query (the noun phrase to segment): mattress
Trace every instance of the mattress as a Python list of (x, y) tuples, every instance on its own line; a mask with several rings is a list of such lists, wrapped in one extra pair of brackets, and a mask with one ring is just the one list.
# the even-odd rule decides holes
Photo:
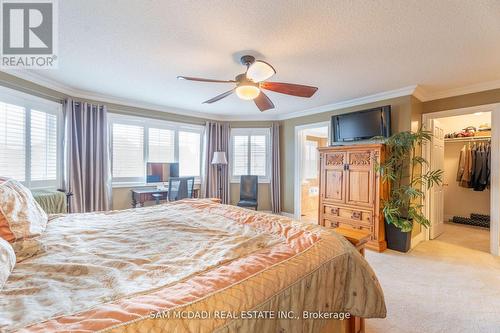
[(342, 237), (320, 226), (298, 222), (282, 216), (251, 211), (237, 207), (218, 204), (207, 200), (183, 200), (177, 202), (143, 208), (97, 213), (73, 214), (51, 216), (46, 232), (40, 237), (40, 254), (17, 264), (0, 294), (0, 331), (43, 332), (86, 332), (101, 331), (124, 332), (245, 332), (261, 331), (314, 332), (323, 326), (326, 319), (316, 313), (347, 313), (366, 318), (385, 317), (386, 311), (382, 290), (374, 273), (362, 256)]

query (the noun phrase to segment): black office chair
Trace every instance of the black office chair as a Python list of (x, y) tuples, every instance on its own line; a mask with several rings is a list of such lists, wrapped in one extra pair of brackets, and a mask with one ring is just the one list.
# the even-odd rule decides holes
[(258, 176), (248, 175), (242, 175), (240, 181), (240, 200), (236, 206), (247, 208), (254, 208), (256, 211), (258, 206), (257, 200), (258, 202)]
[(194, 182), (194, 177), (169, 177), (168, 197), (168, 201), (175, 201), (180, 200), (186, 198), (192, 198), (193, 194)]

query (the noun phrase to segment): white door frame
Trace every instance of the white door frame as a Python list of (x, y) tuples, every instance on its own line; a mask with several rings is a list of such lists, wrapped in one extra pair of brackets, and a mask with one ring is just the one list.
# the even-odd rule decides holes
[(303, 153), (301, 143), (300, 133), (302, 130), (315, 128), (322, 127), (328, 127), (328, 140), (330, 140), (331, 133), (330, 132), (330, 121), (323, 121), (325, 122), (320, 122), (303, 125), (299, 125), (295, 126), (294, 141), (295, 152), (294, 169), (294, 218), (300, 221), (301, 217), (301, 180), (300, 178), (302, 166)]
[[(500, 256), (500, 103), (498, 103), (443, 111), (430, 113), (422, 115), (422, 122), (425, 129), (430, 129), (432, 119), (468, 114), (479, 112), (491, 112), (491, 124), (492, 128), (491, 149), (491, 177), (490, 200), (490, 251), (492, 255)], [(426, 190), (424, 204), (424, 214), (429, 220), (430, 216), (430, 191)], [(428, 144), (424, 144), (423, 149), (423, 157), (430, 162), (431, 154), (431, 150)], [(422, 228), (421, 234), (423, 233), (423, 239), (430, 240), (430, 232), (428, 228)]]

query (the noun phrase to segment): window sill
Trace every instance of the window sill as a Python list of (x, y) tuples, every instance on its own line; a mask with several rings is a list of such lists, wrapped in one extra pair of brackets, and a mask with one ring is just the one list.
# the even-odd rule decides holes
[[(114, 183), (112, 184), (112, 188), (130, 188), (149, 187), (156, 187), (164, 184), (166, 183), (139, 183), (135, 182), (137, 183)], [(195, 188), (199, 188), (201, 184), (201, 182), (195, 180), (194, 186)]]
[[(272, 182), (269, 180), (258, 180), (258, 184), (269, 184)], [(230, 183), (233, 184), (240, 184), (240, 180), (239, 179), (237, 180), (230, 180)]]
[(155, 187), (158, 185), (143, 183), (113, 183), (112, 186), (112, 188), (127, 188), (144, 187)]

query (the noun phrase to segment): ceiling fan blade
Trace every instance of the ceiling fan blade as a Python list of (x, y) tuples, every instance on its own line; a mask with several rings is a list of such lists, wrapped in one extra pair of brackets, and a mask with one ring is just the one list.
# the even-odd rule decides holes
[(232, 94), (234, 90), (235, 89), (232, 89), (219, 95), (213, 98), (203, 102), (203, 104), (210, 104), (220, 100)]
[(257, 60), (248, 67), (246, 74), (247, 78), (250, 79), (255, 82), (260, 82), (268, 79), (274, 75), (275, 73), (276, 75), (276, 71), (269, 63), (259, 60)]
[(181, 76), (177, 76), (177, 79), (184, 80), (196, 81), (203, 82), (222, 83), (233, 83), (237, 81), (231, 80), (220, 80), (208, 79), (192, 77)]
[(271, 100), (268, 97), (262, 90), (257, 97), (254, 100), (254, 101), (256, 105), (259, 109), (262, 112), (267, 110), (272, 109), (275, 107)]
[(304, 97), (308, 98), (314, 95), (314, 93), (319, 89), (316, 87), (302, 85), (286, 83), (274, 82), (263, 82), (260, 84), (260, 88), (270, 90), (276, 92), (295, 96)]

